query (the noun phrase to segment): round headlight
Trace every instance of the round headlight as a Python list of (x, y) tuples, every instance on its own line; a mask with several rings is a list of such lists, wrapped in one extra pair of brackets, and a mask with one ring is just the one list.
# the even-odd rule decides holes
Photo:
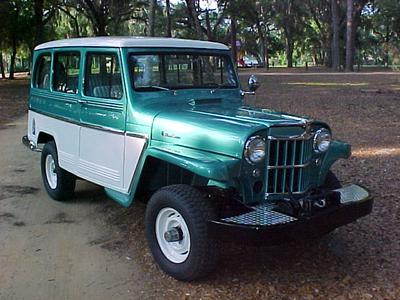
[(332, 138), (331, 134), (329, 130), (325, 128), (320, 128), (315, 134), (314, 139), (314, 143), (313, 147), (315, 152), (320, 153), (327, 151), (330, 145)]
[(261, 162), (265, 157), (265, 150), (266, 146), (265, 142), (263, 138), (259, 136), (255, 136), (248, 139), (245, 145), (245, 149), (244, 154), (245, 158), (249, 163), (254, 164)]

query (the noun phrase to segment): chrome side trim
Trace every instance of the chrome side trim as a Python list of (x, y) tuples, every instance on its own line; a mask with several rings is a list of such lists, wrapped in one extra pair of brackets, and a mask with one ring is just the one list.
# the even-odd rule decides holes
[(123, 104), (119, 105), (120, 104), (112, 104), (98, 103), (94, 101), (82, 100), (79, 101), (84, 101), (83, 105), (86, 106), (102, 108), (107, 109), (120, 111), (123, 110)]
[(36, 113), (44, 115), (48, 117), (73, 124), (81, 126), (81, 127), (90, 128), (103, 131), (110, 132), (121, 135), (127, 135), (135, 137), (148, 139), (148, 136), (140, 133), (126, 132), (125, 131), (107, 127), (98, 125), (89, 124), (83, 123), (73, 120), (59, 116), (57, 116), (47, 113), (31, 108), (30, 110)]
[(47, 89), (44, 95), (42, 93), (35, 91), (33, 90), (35, 89), (31, 89), (31, 97), (44, 97), (51, 98), (52, 101), (56, 101), (61, 102), (72, 104), (76, 104), (78, 103), (77, 99), (68, 99), (64, 96), (59, 95), (55, 94), (46, 93), (47, 91)]
[(82, 123), (77, 123), (79, 126), (89, 128), (103, 131), (110, 132), (121, 135), (124, 135), (125, 133), (125, 131), (111, 128), (103, 126), (90, 124)]
[(132, 137), (141, 138), (146, 140), (146, 141), (148, 140), (148, 136), (145, 134), (136, 133), (130, 132), (126, 132), (126, 135)]

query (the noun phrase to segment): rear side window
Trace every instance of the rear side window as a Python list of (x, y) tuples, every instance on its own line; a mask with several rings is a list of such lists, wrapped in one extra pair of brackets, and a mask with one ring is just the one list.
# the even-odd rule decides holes
[(78, 92), (78, 88), (80, 65), (80, 54), (77, 52), (64, 52), (55, 54), (54, 67), (53, 90), (66, 93), (76, 94)]
[(123, 94), (120, 67), (117, 55), (112, 53), (87, 53), (86, 63), (85, 86), (84, 93), (85, 95), (99, 98), (114, 99), (121, 99)]
[(37, 60), (36, 68), (35, 72), (36, 72), (35, 76), (34, 87), (41, 89), (49, 89), (50, 87), (50, 77), (51, 59), (51, 55), (49, 54), (42, 54)]

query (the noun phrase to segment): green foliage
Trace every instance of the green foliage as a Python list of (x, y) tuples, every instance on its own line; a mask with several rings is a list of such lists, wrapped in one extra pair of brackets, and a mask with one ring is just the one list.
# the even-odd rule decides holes
[[(206, 1), (194, 0), (171, 0), (169, 16), (166, 12), (166, 0), (157, 0), (154, 28), (157, 36), (167, 36), (168, 15), (172, 26), (172, 37), (212, 40), (230, 45), (232, 38), (231, 20), (235, 20), (237, 34), (237, 39), (241, 41), (240, 55), (250, 55), (256, 57), (260, 64), (266, 64), (269, 60), (271, 65), (284, 64), (304, 65), (304, 63), (329, 65), (332, 34), (331, 0), (210, 0)], [(18, 57), (26, 60), (30, 60), (31, 52), (38, 39), (42, 41), (83, 36), (106, 35), (148, 35), (149, 1), (143, 0), (14, 0), (12, 1), (0, 1), (0, 19), (2, 23), (0, 30), (0, 50), (9, 58), (14, 49), (18, 49)], [(400, 2), (391, 0), (371, 0), (365, 7), (360, 17), (356, 40), (356, 59), (364, 63), (383, 64), (389, 65), (398, 59), (400, 34)], [(344, 53), (345, 41), (345, 31), (346, 1), (340, 1), (339, 9), (341, 53)]]

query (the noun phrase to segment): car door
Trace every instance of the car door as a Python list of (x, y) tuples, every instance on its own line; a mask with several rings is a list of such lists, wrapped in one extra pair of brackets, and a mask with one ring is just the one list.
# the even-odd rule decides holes
[(81, 56), (80, 49), (74, 48), (61, 48), (54, 51), (52, 58), (52, 62), (50, 65), (50, 52), (45, 51), (40, 59), (45, 61), (39, 61), (40, 65), (37, 67), (45, 67), (46, 70), (41, 71), (42, 74), (34, 74), (42, 77), (34, 86), (31, 92), (31, 105), (39, 114), (30, 114), (34, 119), (39, 130), (53, 136), (56, 142), (59, 165), (64, 169), (72, 173), (76, 172), (76, 167), (78, 159), (79, 143), (79, 106), (78, 102), (80, 93), (79, 86), (80, 76)]
[(80, 139), (78, 172), (79, 176), (106, 187), (121, 191), (123, 187), (124, 159), (124, 145), (126, 93), (124, 93), (120, 57), (118, 49), (95, 49), (87, 49), (84, 53), (85, 60), (84, 67), (84, 73), (82, 97), (79, 101), (80, 105), (80, 121), (81, 123), (79, 141)]

